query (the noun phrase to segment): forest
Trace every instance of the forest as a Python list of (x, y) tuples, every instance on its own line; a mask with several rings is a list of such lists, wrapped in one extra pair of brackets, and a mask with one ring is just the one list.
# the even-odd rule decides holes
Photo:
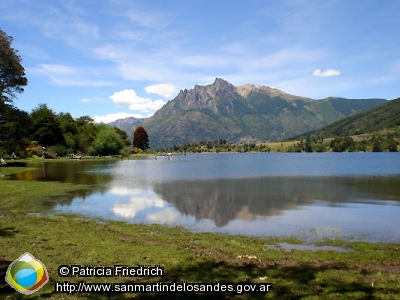
[(13, 106), (6, 106), (1, 113), (0, 152), (0, 157), (8, 157), (13, 154), (20, 158), (27, 158), (33, 155), (44, 156), (53, 158), (58, 157), (62, 157), (70, 154), (81, 155), (98, 155), (102, 156), (109, 155), (129, 155), (131, 151), (129, 147), (131, 143), (126, 132), (115, 127), (111, 127), (105, 124), (96, 124), (93, 119), (88, 116), (84, 116), (74, 119), (70, 113), (56, 113), (45, 104), (39, 104), (30, 114)]
[(129, 147), (131, 144), (125, 131), (102, 124), (96, 124), (93, 119), (88, 116), (84, 116), (74, 119), (69, 112), (56, 113), (45, 104), (40, 104), (29, 113), (17, 108), (14, 103), (18, 93), (24, 92), (24, 87), (29, 84), (17, 50), (12, 47), (13, 38), (0, 29), (0, 157), (7, 158), (27, 158), (35, 154), (46, 157), (60, 157), (70, 154), (101, 155), (129, 155), (131, 151)]

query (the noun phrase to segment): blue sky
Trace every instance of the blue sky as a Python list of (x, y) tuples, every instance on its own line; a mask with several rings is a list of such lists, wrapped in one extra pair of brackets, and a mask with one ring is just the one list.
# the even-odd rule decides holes
[(149, 116), (185, 88), (189, 89), (198, 84), (211, 84), (217, 76), (237, 86), (248, 83), (271, 86), (291, 94), (318, 99), (333, 96), (352, 98), (378, 98), (393, 99), (400, 96), (400, 0), (359, 1), (343, 0), (303, 0), (274, 1), (234, 0), (154, 0), (150, 1), (110, 0), (61, 1), (53, 0), (9, 0), (0, 2), (0, 28), (14, 38), (13, 47), (19, 51), (29, 82), (24, 92), (14, 101), (17, 107), (29, 112), (40, 103), (46, 103), (56, 112), (70, 112), (74, 118), (88, 114), (97, 121), (107, 122), (129, 116)]

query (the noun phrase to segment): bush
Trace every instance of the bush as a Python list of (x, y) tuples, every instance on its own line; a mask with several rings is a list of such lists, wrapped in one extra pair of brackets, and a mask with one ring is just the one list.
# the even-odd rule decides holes
[(126, 147), (123, 148), (120, 152), (121, 155), (125, 157), (129, 157), (131, 153), (131, 152), (130, 148), (126, 146)]
[(142, 149), (136, 147), (133, 149), (133, 153), (136, 154), (140, 154), (144, 152)]
[(54, 156), (62, 157), (67, 155), (68, 153), (67, 148), (65, 146), (61, 145), (54, 145), (49, 147), (48, 146), (48, 151), (49, 150), (56, 155)]

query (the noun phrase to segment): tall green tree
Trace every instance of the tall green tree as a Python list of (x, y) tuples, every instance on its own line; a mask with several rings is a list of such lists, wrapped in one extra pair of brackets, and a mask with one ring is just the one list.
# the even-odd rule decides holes
[(85, 153), (89, 153), (92, 144), (95, 139), (97, 134), (100, 129), (98, 125), (94, 123), (94, 120), (88, 116), (84, 116), (77, 118), (76, 122), (78, 126), (79, 131), (77, 139), (77, 147), (79, 151)]
[(32, 138), (43, 146), (47, 146), (59, 144), (65, 144), (64, 138), (60, 122), (53, 111), (45, 104), (39, 104), (37, 108), (33, 110), (31, 114), (32, 124)]
[(134, 148), (138, 148), (144, 151), (146, 151), (149, 147), (149, 140), (148, 135), (145, 129), (141, 126), (138, 126), (134, 132), (133, 141), (133, 146)]
[(17, 55), (18, 51), (12, 48), (11, 45), (13, 41), (13, 38), (0, 29), (0, 105), (0, 109), (4, 107), (4, 103), (13, 104), (13, 100), (15, 97), (15, 93), (20, 93), (24, 91), (23, 86), (25, 86), (29, 83), (25, 75), (25, 70), (21, 64), (21, 58), (18, 54)]
[(25, 157), (25, 149), (29, 142), (28, 135), (29, 137), (29, 130), (31, 126), (31, 119), (28, 113), (10, 105), (7, 110), (3, 114), (2, 118), (0, 120), (0, 148), (3, 148), (10, 155), (13, 151), (20, 157)]

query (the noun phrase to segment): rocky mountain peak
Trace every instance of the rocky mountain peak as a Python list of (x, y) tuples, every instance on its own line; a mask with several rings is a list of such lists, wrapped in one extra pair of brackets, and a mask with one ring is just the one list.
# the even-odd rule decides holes
[(206, 85), (195, 85), (193, 89), (187, 90), (181, 90), (176, 99), (180, 104), (183, 108), (197, 108), (201, 109), (206, 107), (215, 109), (215, 102), (213, 105), (211, 100), (217, 100), (223, 98), (228, 99), (234, 98), (239, 96), (236, 90), (236, 87), (224, 80), (220, 78), (216, 78), (212, 84)]
[(214, 82), (215, 83), (213, 83), (209, 85), (197, 85), (194, 87), (194, 91), (203, 94), (201, 93), (205, 93), (211, 98), (215, 98), (217, 95), (217, 93), (236, 93), (236, 88), (230, 83), (220, 78), (216, 78)]
[(220, 78), (216, 78), (214, 82), (211, 86), (213, 86), (217, 88), (227, 88), (234, 87), (233, 85), (225, 80)]
[(286, 93), (282, 91), (268, 86), (264, 86), (262, 85), (258, 86), (251, 84), (247, 84), (240, 86), (236, 87), (236, 90), (238, 94), (244, 98), (245, 98), (253, 94), (266, 94), (272, 98), (275, 97), (280, 97), (287, 100), (292, 100), (301, 99), (306, 100), (307, 98), (291, 95)]

